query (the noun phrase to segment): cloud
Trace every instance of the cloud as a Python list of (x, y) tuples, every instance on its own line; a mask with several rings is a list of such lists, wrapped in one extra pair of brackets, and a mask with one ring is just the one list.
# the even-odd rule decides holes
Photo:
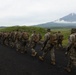
[(0, 0), (0, 25), (17, 25), (17, 24), (21, 25), (25, 24), (26, 25), (31, 25), (40, 23), (49, 22), (55, 20), (64, 16), (68, 14), (73, 12), (76, 13), (76, 0)]

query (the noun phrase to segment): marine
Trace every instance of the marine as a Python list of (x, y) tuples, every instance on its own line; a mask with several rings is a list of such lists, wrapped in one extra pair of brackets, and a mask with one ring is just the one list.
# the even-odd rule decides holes
[(59, 31), (58, 30), (57, 37), (57, 45), (58, 49), (59, 47), (63, 48), (62, 44), (63, 38), (63, 36), (61, 32)]
[(39, 41), (39, 39), (37, 35), (36, 31), (33, 31), (32, 35), (31, 33), (30, 41), (30, 45), (32, 53), (31, 55), (34, 56), (38, 55), (37, 54), (36, 50), (35, 49), (36, 46), (38, 41)]
[(27, 53), (27, 45), (29, 42), (29, 33), (27, 32), (22, 32), (20, 42), (21, 40), (21, 50), (20, 48), (21, 53)]
[(56, 36), (55, 35), (50, 33), (50, 29), (48, 29), (46, 34), (45, 35), (45, 40), (43, 40), (47, 42), (46, 43), (44, 42), (43, 50), (43, 54), (40, 56), (39, 57), (40, 60), (43, 61), (44, 61), (44, 59), (47, 53), (50, 52), (51, 60), (51, 64), (53, 65), (57, 64), (55, 62), (55, 56), (54, 47), (56, 43)]
[(75, 67), (76, 67), (76, 29), (72, 29), (71, 32), (70, 36), (69, 37), (67, 50), (66, 55), (67, 53), (68, 59), (68, 63), (66, 68), (64, 69), (68, 72), (71, 72), (72, 68)]

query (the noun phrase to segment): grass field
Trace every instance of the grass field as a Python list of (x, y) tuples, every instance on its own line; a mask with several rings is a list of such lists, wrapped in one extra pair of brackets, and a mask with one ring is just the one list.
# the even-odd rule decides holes
[[(45, 32), (46, 34), (46, 29), (38, 27), (30, 27), (24, 26), (18, 27), (20, 26), (16, 26), (14, 27), (10, 27), (4, 28), (0, 28), (0, 31), (5, 32), (10, 32), (14, 30), (18, 30), (17, 29), (20, 31), (24, 31), (29, 32), (30, 36), (33, 30), (34, 32), (34, 30), (38, 33), (42, 33), (40, 34), (44, 37)], [(62, 35), (63, 33), (64, 38), (63, 42), (63, 46), (66, 46), (68, 42), (68, 37), (70, 34), (70, 30), (72, 29), (66, 28), (59, 29), (61, 28), (57, 29), (59, 28), (55, 29), (52, 29), (50, 30), (54, 32), (61, 31)]]

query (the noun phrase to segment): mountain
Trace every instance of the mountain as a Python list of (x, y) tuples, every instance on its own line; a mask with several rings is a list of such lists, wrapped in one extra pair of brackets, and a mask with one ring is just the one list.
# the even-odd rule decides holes
[(35, 25), (39, 27), (50, 28), (55, 28), (59, 27), (57, 28), (61, 27), (72, 28), (76, 28), (76, 14), (74, 13), (70, 13), (70, 14), (63, 17), (54, 21), (42, 24), (37, 25)]
[(6, 28), (6, 26), (0, 26), (0, 28)]

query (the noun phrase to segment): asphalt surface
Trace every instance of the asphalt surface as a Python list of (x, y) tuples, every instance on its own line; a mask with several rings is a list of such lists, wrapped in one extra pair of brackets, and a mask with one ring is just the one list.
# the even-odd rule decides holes
[(17, 52), (13, 47), (13, 49), (9, 47), (3, 46), (5, 45), (0, 45), (0, 75), (76, 75), (76, 68), (73, 68), (72, 72), (70, 73), (66, 72), (64, 69), (64, 68), (67, 64), (67, 59), (64, 53), (65, 53), (65, 49), (63, 49), (55, 50), (56, 58), (56, 64), (55, 66), (51, 65), (50, 60), (50, 53), (48, 53), (48, 55), (46, 57), (44, 62), (40, 61), (38, 58), (38, 56), (42, 54), (41, 50), (40, 52), (40, 48), (39, 44), (36, 48), (37, 52), (38, 50), (38, 55), (36, 57), (32, 57), (31, 54), (30, 48), (29, 48), (27, 53), (26, 54), (22, 54), (19, 52)]

